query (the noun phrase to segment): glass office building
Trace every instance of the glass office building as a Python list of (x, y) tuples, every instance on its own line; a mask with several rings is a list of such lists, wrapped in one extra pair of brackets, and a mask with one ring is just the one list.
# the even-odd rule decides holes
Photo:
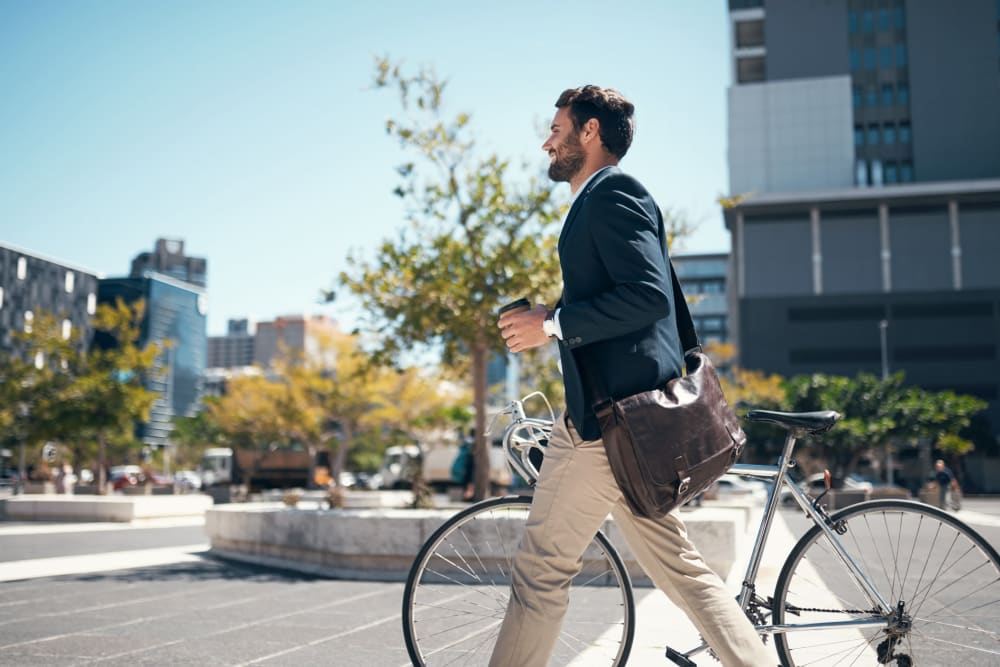
[(119, 297), (128, 304), (143, 299), (146, 305), (142, 329), (141, 344), (169, 342), (159, 357), (155, 371), (146, 380), (146, 386), (158, 394), (148, 421), (140, 426), (139, 437), (144, 443), (155, 446), (167, 446), (174, 416), (193, 416), (199, 409), (204, 389), (203, 378), (207, 357), (206, 301), (204, 288), (154, 272), (146, 272), (142, 277), (114, 278), (100, 281), (97, 300), (102, 303), (114, 303)]

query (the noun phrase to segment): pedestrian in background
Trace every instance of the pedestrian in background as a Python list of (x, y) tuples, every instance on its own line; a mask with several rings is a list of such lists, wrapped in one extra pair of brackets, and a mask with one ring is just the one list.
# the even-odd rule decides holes
[[(947, 496), (950, 489), (953, 493), (958, 493), (959, 488), (958, 483), (951, 470), (947, 467), (942, 459), (938, 459), (935, 463), (935, 467), (932, 476), (937, 483), (938, 487), (939, 501), (938, 506), (943, 509), (947, 509), (948, 505), (946, 504)], [(957, 506), (957, 503), (952, 504)]]

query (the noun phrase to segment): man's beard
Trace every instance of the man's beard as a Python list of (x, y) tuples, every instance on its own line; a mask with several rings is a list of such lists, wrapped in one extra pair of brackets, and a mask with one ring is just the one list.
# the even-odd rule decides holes
[(583, 167), (586, 159), (586, 155), (578, 138), (575, 134), (571, 134), (561, 148), (563, 152), (561, 155), (557, 149), (555, 159), (549, 164), (548, 175), (554, 182), (569, 182)]

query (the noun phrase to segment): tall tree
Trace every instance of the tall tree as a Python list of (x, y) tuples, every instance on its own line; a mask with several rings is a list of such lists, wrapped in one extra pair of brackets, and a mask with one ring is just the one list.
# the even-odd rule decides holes
[(426, 345), (439, 350), (446, 366), (465, 368), (471, 373), (475, 419), (476, 498), (485, 497), (489, 479), (488, 452), (485, 434), (487, 391), (486, 370), (488, 355), (505, 351), (496, 327), (496, 308), (504, 301), (526, 296), (537, 302), (554, 303), (559, 285), (555, 226), (561, 209), (552, 196), (552, 186), (545, 177), (513, 172), (510, 162), (494, 153), (477, 154), (467, 113), (449, 114), (444, 105), (445, 82), (425, 67), (411, 75), (387, 58), (377, 58), (373, 80), (374, 88), (395, 90), (402, 106), (399, 114), (386, 122), (385, 129), (414, 159), (397, 168), (401, 182), (393, 192), (407, 203), (407, 225), (395, 239), (383, 241), (373, 260), (350, 255), (347, 269), (339, 277), (340, 284), (359, 299), (367, 318), (361, 326), (377, 334), (376, 359), (393, 363), (415, 346)]
[(105, 489), (108, 444), (113, 442), (132, 441), (136, 423), (147, 420), (157, 394), (145, 388), (145, 381), (149, 374), (156, 372), (156, 360), (164, 348), (156, 343), (141, 344), (141, 325), (144, 315), (144, 303), (125, 304), (120, 298), (115, 304), (101, 304), (94, 317), (95, 340), (89, 351), (78, 358), (78, 364), (69, 368), (74, 379), (60, 396), (59, 419), (68, 437), (85, 438), (98, 443), (98, 488), (102, 494)]
[(0, 356), (0, 431), (2, 438), (19, 448), (19, 468), (22, 462), (41, 463), (35, 446), (45, 441), (62, 439), (64, 429), (60, 419), (61, 396), (72, 379), (67, 370), (71, 364), (75, 365), (79, 352), (75, 349), (70, 335), (65, 335), (59, 319), (48, 313), (39, 312), (27, 323), (24, 331), (14, 332), (13, 338), (21, 352)]

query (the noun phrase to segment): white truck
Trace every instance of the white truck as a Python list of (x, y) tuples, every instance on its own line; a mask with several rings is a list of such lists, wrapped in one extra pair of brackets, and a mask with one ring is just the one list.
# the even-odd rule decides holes
[[(437, 491), (444, 492), (458, 484), (452, 480), (451, 469), (459, 451), (459, 446), (455, 444), (438, 444), (426, 447), (413, 445), (387, 447), (381, 470), (383, 488), (408, 488), (411, 482), (406, 478), (407, 472), (416, 459), (422, 458), (422, 475), (425, 482)], [(498, 494), (506, 492), (512, 486), (513, 474), (498, 440), (490, 448), (490, 471), (491, 493)]]

